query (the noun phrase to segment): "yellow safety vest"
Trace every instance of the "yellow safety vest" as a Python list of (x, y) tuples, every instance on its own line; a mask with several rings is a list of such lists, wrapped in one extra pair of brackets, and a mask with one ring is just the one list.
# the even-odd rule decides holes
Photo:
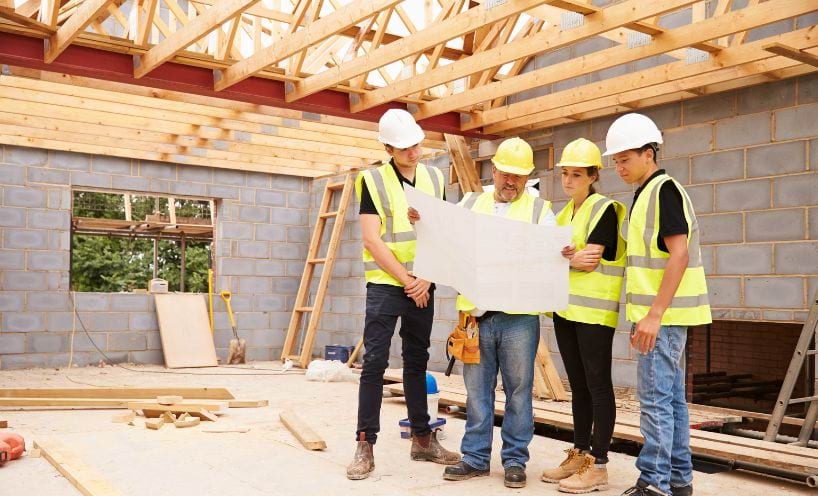
[[(525, 192), (520, 198), (511, 203), (505, 217), (510, 219), (537, 224), (546, 216), (551, 206), (551, 202), (534, 197)], [(470, 192), (466, 194), (458, 205), (465, 207), (475, 212), (493, 215), (495, 201), (493, 192), (475, 193)], [(466, 312), (470, 312), (477, 307), (462, 295), (458, 295), (456, 301), (456, 310)], [(514, 312), (504, 312), (510, 314), (517, 314), (538, 315), (538, 313)]]
[(674, 181), (682, 197), (684, 213), (688, 228), (688, 264), (676, 293), (661, 320), (661, 325), (695, 326), (712, 322), (699, 241), (699, 226), (689, 197), (684, 189), (668, 175), (664, 174), (652, 179), (645, 185), (634, 205), (630, 216), (628, 230), (626, 282), (626, 305), (627, 319), (635, 323), (645, 317), (660, 287), (669, 254), (658, 249), (660, 206), (659, 192), (665, 181)]
[(617, 217), (617, 230), (618, 236), (615, 261), (601, 259), (595, 270), (589, 272), (571, 268), (569, 272), (569, 303), (566, 310), (556, 313), (567, 320), (591, 324), (599, 324), (615, 328), (618, 321), (619, 303), (625, 270), (626, 255), (625, 242), (620, 231), (626, 214), (626, 207), (621, 203), (596, 193), (586, 198), (575, 214), (573, 213), (574, 205), (573, 199), (560, 211), (556, 218), (558, 226), (573, 226), (572, 241), (578, 251), (586, 246), (588, 238), (595, 228), (609, 205), (614, 205)]
[[(366, 170), (357, 175), (355, 186), (357, 197), (360, 203), (362, 192), (362, 182), (365, 182), (381, 221), (380, 236), (399, 262), (411, 272), (416, 248), (416, 236), (412, 226), (408, 220), (407, 213), (409, 206), (400, 181), (392, 165), (387, 162), (374, 169)], [(415, 188), (438, 198), (443, 199), (443, 175), (439, 169), (418, 163), (415, 174)], [(403, 287), (399, 281), (379, 266), (370, 252), (364, 248), (363, 259), (366, 282)]]

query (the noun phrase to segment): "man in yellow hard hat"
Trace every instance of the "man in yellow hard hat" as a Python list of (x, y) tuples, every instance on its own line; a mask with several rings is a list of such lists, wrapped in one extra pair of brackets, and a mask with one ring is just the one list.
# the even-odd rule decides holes
[[(462, 295), (458, 295), (456, 303), (457, 310), (476, 316), (479, 323), (480, 364), (464, 364), (463, 373), (467, 394), (467, 420), (465, 433), (461, 443), (462, 461), (456, 465), (445, 467), (444, 479), (458, 481), (489, 474), (494, 418), (495, 392), (498, 370), (501, 375), (506, 398), (505, 413), (501, 430), (502, 443), (501, 458), (505, 470), (504, 483), (507, 487), (518, 488), (526, 485), (525, 467), (529, 457), (528, 446), (533, 436), (533, 420), (532, 393), (535, 357), (539, 341), (539, 314), (486, 308), (479, 309)], [(504, 217), (523, 222), (556, 225), (550, 202), (527, 194), (526, 183), (534, 168), (532, 147), (521, 138), (511, 138), (501, 142), (492, 160), (493, 191), (481, 193), (467, 193), (459, 204), (476, 212)], [(410, 219), (415, 222), (420, 220), (420, 214), (410, 208)]]
[(367, 478), (374, 468), (373, 448), (379, 433), (384, 371), (388, 365), (390, 344), (399, 317), (401, 321), (400, 335), (402, 339), (403, 375), (412, 442), (410, 452), (411, 459), (446, 464), (457, 463), (460, 454), (443, 449), (429, 425), (431, 411), (427, 412), (426, 372), (434, 313), (434, 285), (411, 274), (415, 251), (415, 233), (407, 218), (408, 205), (403, 188), (405, 183), (440, 199), (444, 199), (443, 176), (439, 169), (419, 163), (424, 132), (406, 110), (390, 109), (379, 120), (379, 137), (391, 159), (375, 169), (363, 171), (356, 180), (356, 191), (360, 206), (360, 219), (363, 243), (363, 261), (367, 289), (366, 310), (363, 336), (365, 351), (359, 389), (358, 418), (356, 433), (357, 446), (353, 461), (347, 468), (347, 478), (357, 480)]

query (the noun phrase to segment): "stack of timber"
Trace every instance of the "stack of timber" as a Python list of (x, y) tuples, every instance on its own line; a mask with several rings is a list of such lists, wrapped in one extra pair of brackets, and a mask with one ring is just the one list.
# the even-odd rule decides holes
[[(742, 421), (741, 412), (714, 408), (702, 408), (698, 405), (689, 405), (691, 426), (690, 443), (694, 455), (714, 457), (733, 462), (742, 462), (802, 474), (806, 477), (818, 474), (818, 450), (790, 445), (780, 444), (702, 430), (702, 428), (715, 428), (727, 423), (737, 423)], [(574, 429), (570, 403), (534, 400), (534, 422), (568, 430)], [(639, 420), (638, 403), (628, 400), (617, 404), (617, 418), (613, 438), (642, 443), (643, 438), (639, 430)], [(446, 377), (442, 374), (435, 373), (440, 393), (439, 405), (466, 406), (466, 390), (461, 376)], [(402, 370), (389, 369), (385, 375), (385, 380), (395, 382), (384, 386), (385, 390), (397, 395), (403, 395)], [(495, 404), (495, 415), (503, 416), (505, 411), (504, 394), (498, 394)]]
[(225, 406), (229, 408), (252, 408), (269, 406), (267, 400), (238, 400), (225, 388), (189, 388), (179, 387), (157, 388), (126, 388), (43, 388), (21, 389), (0, 389), (0, 408), (49, 408), (72, 409), (100, 408), (107, 409), (131, 409), (129, 404), (145, 400), (155, 401), (159, 396), (178, 396), (201, 403), (205, 400), (219, 408)]

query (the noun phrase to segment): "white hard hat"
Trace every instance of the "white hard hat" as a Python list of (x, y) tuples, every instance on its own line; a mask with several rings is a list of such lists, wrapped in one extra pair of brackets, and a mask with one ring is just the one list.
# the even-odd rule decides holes
[(638, 149), (650, 143), (654, 143), (661, 144), (663, 141), (661, 133), (656, 125), (651, 119), (644, 115), (636, 113), (630, 113), (620, 117), (613, 122), (608, 130), (606, 140), (606, 150), (603, 156), (609, 156), (624, 151), (634, 149)]
[(421, 142), (425, 139), (425, 135), (423, 131), (410, 113), (405, 110), (399, 109), (390, 109), (379, 119), (379, 131), (378, 140), (383, 144), (392, 146), (396, 148), (409, 148)]

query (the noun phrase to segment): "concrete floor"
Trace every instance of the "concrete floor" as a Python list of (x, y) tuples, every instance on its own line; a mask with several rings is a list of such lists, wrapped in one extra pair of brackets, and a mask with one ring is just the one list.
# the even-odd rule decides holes
[[(299, 370), (277, 375), (246, 375), (251, 374), (274, 374), (280, 363), (257, 363), (246, 368), (190, 369), (191, 375), (163, 374), (163, 367), (135, 366), (141, 373), (112, 367), (63, 370), (44, 369), (0, 372), (0, 387), (185, 387), (227, 387), (239, 399), (269, 399), (270, 407), (253, 409), (231, 409), (212, 426), (249, 426), (248, 433), (205, 433), (204, 424), (190, 429), (164, 428), (156, 432), (145, 429), (139, 421), (136, 426), (111, 423), (111, 416), (123, 410), (1, 411), (0, 418), (8, 419), (11, 430), (24, 435), (29, 448), (33, 440), (52, 438), (62, 443), (124, 495), (235, 496), (340, 494), (395, 495), (433, 495), (558, 494), (556, 486), (539, 482), (539, 474), (544, 467), (560, 462), (568, 443), (538, 436), (532, 442), (528, 487), (517, 490), (504, 488), (499, 457), (499, 430), (495, 431), (494, 455), (491, 477), (461, 482), (444, 482), (440, 465), (409, 461), (409, 442), (399, 438), (398, 420), (406, 416), (402, 398), (385, 398), (382, 414), (382, 433), (375, 450), (377, 467), (370, 479), (352, 482), (345, 478), (345, 467), (354, 452), (357, 384), (307, 382)], [(70, 496), (81, 494), (43, 458), (25, 457), (0, 468), (1, 493), (31, 496)], [(697, 474), (694, 483), (697, 495), (728, 495), (757, 496), (813, 494), (804, 486), (746, 473)], [(321, 452), (306, 451), (278, 420), (278, 413), (287, 407), (294, 410), (326, 440), (328, 448)], [(618, 495), (637, 478), (633, 457), (612, 452), (609, 470), (611, 489), (603, 494)], [(445, 447), (457, 449), (466, 422), (459, 416), (447, 416)]]

